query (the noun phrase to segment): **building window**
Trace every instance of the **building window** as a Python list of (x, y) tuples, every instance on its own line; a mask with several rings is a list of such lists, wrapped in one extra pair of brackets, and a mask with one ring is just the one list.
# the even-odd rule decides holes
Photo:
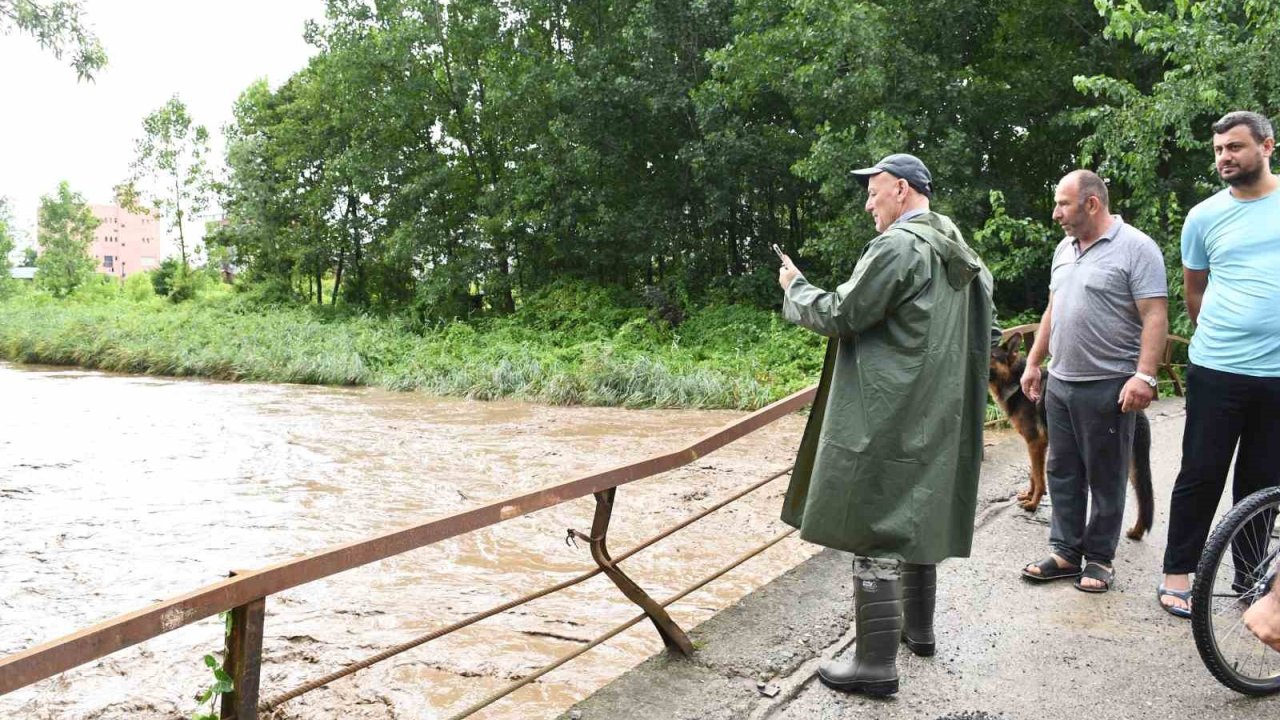
[(103, 266), (109, 269), (113, 268), (113, 263), (114, 259), (113, 256), (103, 256)]

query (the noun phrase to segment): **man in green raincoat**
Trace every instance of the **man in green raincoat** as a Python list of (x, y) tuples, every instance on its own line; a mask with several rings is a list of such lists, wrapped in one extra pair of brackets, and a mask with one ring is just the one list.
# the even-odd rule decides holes
[(865, 208), (873, 217), (879, 235), (866, 246), (849, 280), (829, 292), (811, 285), (784, 254), (778, 280), (785, 292), (782, 312), (788, 320), (830, 338), (820, 382), (781, 514), (807, 541), (854, 553), (856, 642), (854, 658), (826, 661), (818, 671), (823, 683), (844, 690), (884, 696), (898, 691), (896, 649), (903, 640), (918, 656), (934, 653), (933, 617), (937, 562), (949, 557), (966, 557), (970, 554), (980, 465), (993, 309), (991, 275), (948, 217), (930, 211), (932, 176), (918, 157), (896, 153), (855, 174), (869, 192)]

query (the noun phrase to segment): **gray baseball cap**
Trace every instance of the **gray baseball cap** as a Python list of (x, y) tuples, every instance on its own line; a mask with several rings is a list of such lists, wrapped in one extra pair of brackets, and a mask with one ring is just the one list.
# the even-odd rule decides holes
[(896, 177), (907, 181), (910, 186), (927, 197), (932, 197), (933, 191), (931, 173), (922, 161), (913, 155), (904, 153), (887, 155), (872, 167), (855, 170), (852, 173), (865, 188), (868, 184), (871, 176), (886, 172)]

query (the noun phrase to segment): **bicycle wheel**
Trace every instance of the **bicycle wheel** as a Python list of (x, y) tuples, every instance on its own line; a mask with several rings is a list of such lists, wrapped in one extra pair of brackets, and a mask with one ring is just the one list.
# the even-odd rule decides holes
[(1280, 487), (1263, 490), (1250, 495), (1224, 515), (1209, 538), (1197, 568), (1192, 595), (1192, 626), (1196, 646), (1207, 668), (1224, 686), (1246, 695), (1267, 695), (1280, 692), (1280, 653), (1263, 644), (1243, 625), (1242, 614), (1263, 592), (1263, 577), (1280, 554), (1280, 535), (1276, 523), (1280, 500)]

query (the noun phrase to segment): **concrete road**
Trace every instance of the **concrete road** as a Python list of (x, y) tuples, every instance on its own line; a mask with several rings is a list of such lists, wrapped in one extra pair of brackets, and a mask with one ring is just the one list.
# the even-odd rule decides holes
[(899, 657), (902, 691), (890, 700), (873, 700), (829, 690), (814, 676), (818, 663), (852, 644), (849, 555), (825, 551), (693, 630), (697, 650), (691, 659), (659, 654), (561, 716), (583, 720), (814, 720), (860, 718), (950, 720), (1092, 718), (1111, 720), (1150, 718), (1280, 718), (1280, 696), (1252, 700), (1221, 687), (1203, 667), (1191, 638), (1189, 623), (1162, 612), (1155, 598), (1166, 531), (1168, 497), (1178, 469), (1183, 419), (1182, 401), (1174, 399), (1158, 402), (1151, 410), (1157, 521), (1153, 533), (1140, 543), (1122, 538), (1116, 561), (1117, 579), (1113, 591), (1099, 596), (1076, 591), (1068, 581), (1035, 586), (1020, 578), (1019, 568), (1047, 552), (1047, 507), (1031, 516), (1012, 504), (1012, 496), (1025, 482), (1027, 467), (1024, 446), (1015, 438), (989, 448), (981, 486), (979, 524), (972, 558), (948, 561), (939, 568), (938, 655), (919, 659), (902, 648)]

